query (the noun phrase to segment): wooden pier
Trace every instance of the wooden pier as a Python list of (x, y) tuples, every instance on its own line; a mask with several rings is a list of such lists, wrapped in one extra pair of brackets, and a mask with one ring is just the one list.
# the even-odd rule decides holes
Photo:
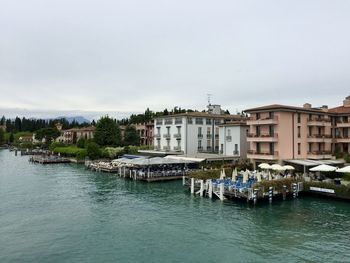
[(30, 158), (29, 161), (33, 163), (46, 164), (55, 164), (70, 163), (71, 161), (70, 159), (66, 158), (59, 157), (55, 156), (34, 156)]

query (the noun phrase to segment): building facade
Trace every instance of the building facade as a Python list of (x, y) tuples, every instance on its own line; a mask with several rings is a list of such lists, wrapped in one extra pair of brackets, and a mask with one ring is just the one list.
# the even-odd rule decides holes
[(149, 145), (149, 146), (153, 145), (154, 141), (154, 122), (152, 119), (152, 121), (145, 123), (136, 124), (135, 127), (138, 134), (140, 138), (140, 145)]
[(155, 119), (154, 128), (154, 144), (155, 150), (168, 152), (172, 151), (177, 152), (181, 152), (184, 154), (209, 153), (219, 153), (219, 149), (220, 145), (219, 140), (219, 126), (225, 122), (238, 121), (243, 118), (239, 115), (222, 114), (221, 110), (218, 109), (218, 105), (212, 105), (215, 107), (209, 108), (209, 112), (191, 112), (160, 117)]
[(96, 128), (93, 126), (88, 127), (80, 128), (75, 128), (67, 130), (62, 131), (63, 133), (64, 134), (60, 137), (59, 141), (62, 142), (69, 144), (75, 144), (80, 139), (86, 139), (86, 140), (95, 138), (94, 137), (95, 129)]
[(350, 121), (350, 99), (348, 96), (341, 107), (330, 109), (326, 106), (314, 108), (307, 103), (302, 107), (298, 107), (282, 105), (272, 105), (249, 109), (244, 112), (250, 113), (250, 119), (246, 122), (249, 126), (249, 133), (247, 139), (249, 143), (249, 149), (247, 157), (255, 163), (265, 162), (276, 163), (281, 163), (285, 160), (298, 159), (310, 159), (314, 160), (331, 159), (336, 149), (342, 151), (349, 152), (349, 145), (350, 141), (348, 133), (350, 126), (346, 123)]
[(247, 153), (249, 146), (247, 142), (247, 135), (249, 131), (249, 128), (245, 121), (242, 122), (231, 122), (223, 124), (219, 126), (219, 141), (220, 151), (219, 153), (224, 155), (237, 157), (238, 158), (247, 159)]

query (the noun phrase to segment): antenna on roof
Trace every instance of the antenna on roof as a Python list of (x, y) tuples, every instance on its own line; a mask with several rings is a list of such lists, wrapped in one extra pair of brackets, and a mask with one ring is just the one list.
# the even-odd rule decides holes
[(211, 103), (212, 94), (207, 94), (208, 104), (208, 106), (212, 104)]

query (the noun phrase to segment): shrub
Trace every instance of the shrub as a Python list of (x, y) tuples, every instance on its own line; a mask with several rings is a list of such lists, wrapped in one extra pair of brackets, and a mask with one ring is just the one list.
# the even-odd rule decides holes
[(77, 142), (77, 144), (76, 144), (78, 148), (85, 148), (86, 140), (84, 138), (80, 138)]
[(101, 157), (101, 151), (98, 144), (93, 142), (89, 142), (87, 145), (87, 156), (92, 159), (97, 159)]

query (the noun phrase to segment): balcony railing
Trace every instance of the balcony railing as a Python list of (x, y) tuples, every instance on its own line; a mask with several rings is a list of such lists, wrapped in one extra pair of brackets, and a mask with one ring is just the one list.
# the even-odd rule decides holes
[(160, 146), (156, 146), (154, 149), (157, 151), (160, 151), (161, 149), (161, 147)]
[(206, 150), (210, 152), (211, 150), (212, 152), (212, 147), (211, 146), (207, 146), (206, 149)]
[(309, 150), (307, 154), (316, 155), (330, 155), (333, 153), (330, 151), (312, 151), (310, 152)]
[(332, 138), (332, 135), (328, 134), (311, 134), (313, 135), (308, 135), (308, 138)]
[(267, 155), (279, 156), (278, 155), (278, 151), (270, 152), (266, 152), (258, 151), (260, 152), (253, 150), (248, 150), (248, 154), (255, 155), (264, 155), (262, 156)]
[(179, 133), (175, 134), (174, 133), (174, 138), (180, 140), (181, 138), (181, 134)]
[(175, 146), (174, 149), (176, 151), (181, 151), (181, 146)]
[(258, 119), (252, 118), (247, 121), (247, 125), (264, 125), (277, 124), (278, 122), (278, 117), (276, 116), (272, 117), (270, 117), (262, 118)]
[(308, 118), (307, 123), (310, 126), (331, 126), (331, 121), (330, 119), (321, 117), (322, 118), (316, 117), (318, 118)]
[(163, 149), (165, 151), (170, 151), (170, 146), (164, 146)]
[(226, 141), (231, 142), (232, 140), (232, 136), (226, 136)]
[(202, 146), (198, 146), (197, 149), (199, 151), (203, 151), (203, 147)]
[(202, 139), (203, 138), (203, 134), (198, 134), (197, 138), (198, 136), (198, 139)]
[(160, 134), (156, 134), (153, 136), (157, 139), (160, 139), (161, 137), (161, 135)]
[(219, 134), (215, 134), (215, 139), (219, 139)]
[(212, 138), (212, 134), (208, 134), (206, 135), (207, 139), (211, 139)]
[(170, 134), (164, 134), (163, 136), (165, 139), (170, 140), (171, 136)]
[(239, 151), (233, 151), (233, 155), (235, 156), (239, 156)]
[(271, 134), (256, 134), (250, 133), (246, 136), (249, 138), (267, 138), (269, 137), (278, 138), (278, 134), (277, 133)]

